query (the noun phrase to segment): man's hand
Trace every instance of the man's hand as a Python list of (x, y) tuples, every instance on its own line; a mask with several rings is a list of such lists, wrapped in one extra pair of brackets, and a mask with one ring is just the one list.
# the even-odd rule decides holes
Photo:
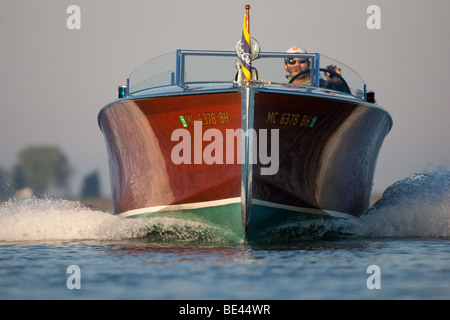
[[(328, 82), (338, 85), (342, 84), (342, 82), (338, 77), (334, 77), (331, 73), (331, 76), (330, 73), (324, 72)], [(334, 65), (330, 65), (325, 68), (331, 71), (337, 73), (335, 74), (341, 75), (341, 68), (339, 68)]]

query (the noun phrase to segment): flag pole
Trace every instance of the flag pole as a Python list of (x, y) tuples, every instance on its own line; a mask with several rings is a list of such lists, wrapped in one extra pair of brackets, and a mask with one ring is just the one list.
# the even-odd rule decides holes
[(250, 14), (249, 16), (250, 5), (247, 4), (245, 7), (246, 12), (244, 18), (243, 31), (241, 44), (242, 46), (242, 55), (241, 59), (242, 65), (242, 69), (244, 76), (244, 80), (247, 84), (251, 79), (251, 48), (250, 25)]
[(250, 35), (250, 16), (249, 11), (251, 7), (249, 7), (251, 6), (247, 4), (245, 7), (247, 20), (247, 30)]

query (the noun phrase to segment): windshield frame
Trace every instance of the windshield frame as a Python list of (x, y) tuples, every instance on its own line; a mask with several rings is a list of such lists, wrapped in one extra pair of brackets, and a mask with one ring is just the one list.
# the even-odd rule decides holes
[[(323, 89), (320, 85), (321, 78), (320, 69), (326, 67), (321, 65), (321, 60), (333, 62), (336, 66), (345, 66), (345, 73), (341, 74), (344, 78), (351, 76), (355, 78), (358, 84), (356, 88), (352, 88), (352, 93), (336, 92), (360, 99), (367, 100), (366, 85), (361, 77), (355, 71), (344, 64), (329, 57), (316, 53), (261, 52), (258, 58), (252, 62), (257, 64), (265, 59), (277, 59), (292, 58), (306, 58), (311, 60), (310, 85), (297, 85), (280, 82), (271, 82), (270, 79), (260, 80), (253, 80), (246, 84), (238, 82), (229, 74), (236, 73), (239, 67), (232, 69), (229, 65), (233, 59), (238, 59), (235, 51), (193, 50), (179, 50), (152, 59), (144, 63), (132, 72), (127, 80), (127, 95), (139, 95), (151, 89), (166, 89), (170, 91), (177, 90), (187, 91), (210, 86), (215, 87), (219, 86), (236, 87), (244, 85), (257, 85), (264, 86), (270, 84), (293, 88), (302, 88)], [(229, 59), (228, 63), (223, 66), (216, 64), (208, 69), (208, 57)], [(218, 72), (206, 73), (212, 70), (219, 68), (227, 68), (227, 76), (221, 80)], [(204, 60), (198, 60), (196, 68), (191, 65), (190, 59), (197, 57)], [(204, 73), (200, 76), (191, 70), (198, 70), (199, 73)], [(283, 72), (281, 65), (279, 73)], [(205, 60), (205, 66), (201, 64)], [(175, 86), (179, 88), (168, 88)], [(195, 79), (196, 75), (200, 78)], [(219, 78), (214, 79), (215, 75)]]

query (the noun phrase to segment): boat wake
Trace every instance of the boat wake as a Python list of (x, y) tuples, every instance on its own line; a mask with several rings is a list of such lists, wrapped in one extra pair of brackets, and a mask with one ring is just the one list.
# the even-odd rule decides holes
[(121, 240), (126, 239), (143, 238), (156, 241), (200, 241), (211, 242), (229, 240), (238, 240), (224, 231), (201, 223), (179, 219), (158, 217), (152, 218), (141, 218), (131, 219), (113, 215), (109, 213), (90, 208), (79, 202), (57, 199), (48, 199), (28, 198), (30, 199), (11, 200), (0, 207), (0, 242), (43, 241)]
[(414, 174), (407, 178), (397, 182), (386, 189), (382, 196), (369, 210), (367, 214), (350, 223), (348, 231), (358, 236), (371, 237), (446, 237), (450, 236), (450, 171), (446, 168), (442, 168), (431, 172)]
[(365, 215), (354, 219), (318, 219), (278, 226), (260, 235), (254, 243), (265, 242), (280, 242), (306, 240), (354, 238), (424, 238), (446, 237), (450, 236), (450, 171), (446, 169), (440, 169), (433, 172), (416, 174), (395, 183), (386, 189), (382, 196), (368, 211)]
[[(117, 240), (143, 238), (153, 241), (177, 241), (224, 242), (243, 243), (244, 240), (218, 227), (180, 219), (159, 217), (132, 219), (116, 216), (87, 207), (80, 202), (56, 199), (46, 199), (31, 198), (27, 199), (12, 199), (0, 206), (0, 242), (99, 240)], [(300, 224), (283, 226), (267, 234), (267, 241), (291, 240), (345, 237), (448, 237), (450, 233), (450, 172), (446, 169), (427, 173), (415, 174), (390, 186), (383, 195), (364, 216), (353, 220), (327, 220), (307, 221)]]

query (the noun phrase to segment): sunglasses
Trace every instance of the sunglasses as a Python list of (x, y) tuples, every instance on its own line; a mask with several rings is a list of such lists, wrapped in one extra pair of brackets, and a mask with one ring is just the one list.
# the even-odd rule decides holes
[(290, 65), (295, 65), (297, 62), (302, 63), (307, 63), (308, 61), (308, 59), (302, 59), (288, 58), (290, 59), (286, 59), (286, 63)]

